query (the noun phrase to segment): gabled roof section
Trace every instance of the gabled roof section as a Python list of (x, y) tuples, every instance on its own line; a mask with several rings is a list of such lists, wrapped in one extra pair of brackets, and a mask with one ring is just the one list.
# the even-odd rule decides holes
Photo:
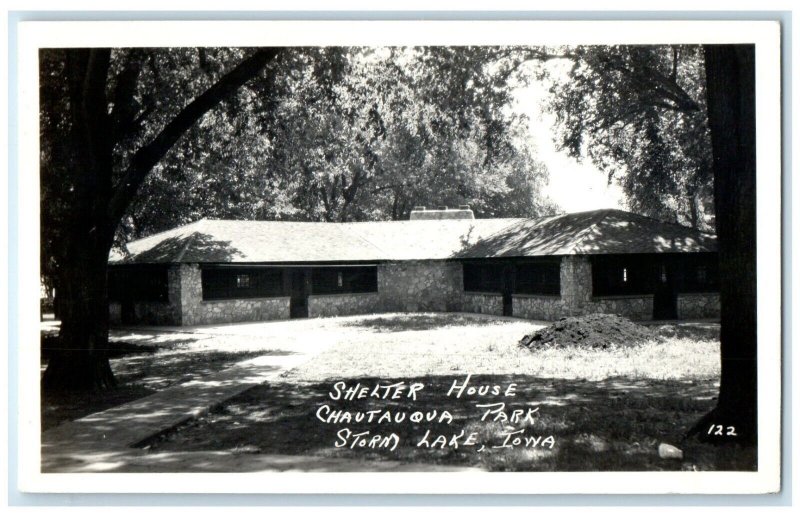
[(521, 257), (557, 255), (716, 251), (716, 237), (679, 225), (666, 223), (620, 210), (598, 210), (533, 219), (479, 219), (400, 221), (346, 223), (210, 220), (206, 219), (128, 243), (128, 257), (111, 256), (111, 263), (289, 263), (352, 262)]
[(402, 221), (347, 223), (211, 220), (205, 219), (182, 227), (128, 243), (128, 257), (115, 256), (110, 259), (114, 263), (149, 263), (326, 262), (447, 259), (475, 244), (482, 238), (523, 219), (503, 219)]
[(509, 226), (482, 240), (474, 246), (460, 254), (459, 258), (473, 258), (530, 257), (554, 255), (571, 255), (706, 252), (717, 251), (716, 237), (678, 224), (667, 223), (621, 210), (604, 209), (533, 219), (527, 219)]
[(128, 243), (129, 257), (119, 262), (176, 263), (283, 262), (368, 261), (382, 259), (383, 253), (370, 243), (345, 231), (341, 225), (322, 223), (298, 222), (214, 220), (204, 219), (172, 231)]
[(480, 240), (489, 236), (508, 226), (524, 221), (524, 219), (497, 219), (426, 220), (347, 223), (342, 225), (345, 230), (371, 243), (384, 252), (385, 260), (410, 260), (443, 259), (451, 258), (477, 244)]
[(113, 250), (109, 262), (116, 263), (125, 263), (129, 262), (142, 263), (171, 263), (178, 262), (191, 242), (194, 234), (204, 225), (205, 219), (127, 243), (126, 247), (127, 255)]

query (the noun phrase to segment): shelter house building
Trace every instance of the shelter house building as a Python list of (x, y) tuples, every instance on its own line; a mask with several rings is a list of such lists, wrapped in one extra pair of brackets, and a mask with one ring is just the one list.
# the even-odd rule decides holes
[(337, 223), (313, 222), (202, 220), (128, 243), (126, 252), (111, 254), (109, 268), (110, 316), (113, 324), (193, 325), (394, 312), (469, 312), (544, 320), (594, 313), (612, 313), (638, 320), (718, 318), (720, 313), (716, 236), (620, 210), (607, 209), (528, 219), (476, 219), (467, 205), (457, 209), (417, 207), (407, 221)]

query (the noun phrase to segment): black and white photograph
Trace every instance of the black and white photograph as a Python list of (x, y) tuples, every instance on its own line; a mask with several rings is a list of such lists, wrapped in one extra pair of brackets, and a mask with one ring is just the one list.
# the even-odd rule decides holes
[[(325, 491), (304, 483), (305, 474), (325, 474), (342, 492), (347, 473), (370, 474), (375, 484), (393, 473), (417, 473), (415, 491), (452, 491), (454, 486), (421, 487), (422, 480), (467, 480), (464, 489), (591, 492), (767, 492), (779, 489), (780, 363), (780, 221), (779, 30), (776, 24), (664, 25), (661, 35), (645, 24), (564, 31), (559, 24), (422, 24), (318, 23), (296, 33), (297, 21), (263, 27), (219, 25), (231, 44), (203, 38), (193, 27), (141, 31), (132, 23), (103, 29), (93, 40), (91, 24), (31, 24), (25, 97), (35, 103), (27, 124), (36, 189), (30, 197), (38, 259), (25, 267), (37, 271), (38, 305), (27, 334), (41, 344), (20, 368), (36, 397), (19, 422), (31, 456), (22, 468), (35, 479), (70, 490), (69, 474), (98, 476), (113, 487), (121, 474), (244, 474), (291, 480), (297, 487), (262, 483), (262, 490)], [(759, 483), (729, 484), (707, 474), (750, 473)], [(597, 473), (589, 482), (554, 480), (552, 473)], [(608, 473), (627, 473), (637, 484), (612, 487)], [(506, 473), (516, 473), (514, 484), (498, 487)]]

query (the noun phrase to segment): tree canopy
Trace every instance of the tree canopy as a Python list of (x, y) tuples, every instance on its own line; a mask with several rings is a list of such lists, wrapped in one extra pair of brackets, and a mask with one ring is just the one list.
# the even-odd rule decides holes
[(554, 50), (552, 54), (562, 56), (570, 65), (566, 74), (553, 73), (553, 68), (543, 68), (543, 74), (552, 80), (550, 108), (557, 117), (557, 144), (573, 156), (590, 160), (613, 180), (620, 181), (631, 211), (708, 230), (713, 228), (714, 215), (710, 136), (707, 119), (703, 50), (698, 46), (664, 45), (660, 46), (583, 46)]
[[(415, 205), (470, 204), (480, 216), (533, 216), (557, 210), (541, 193), (548, 174), (527, 139), (527, 121), (511, 110), (513, 83), (508, 80), (512, 65), (504, 61), (502, 49), (488, 47), (372, 48), (335, 47), (285, 49), (261, 79), (250, 82), (194, 126), (149, 176), (123, 222), (123, 239), (144, 235), (202, 217), (328, 221), (404, 219)], [(171, 64), (166, 84), (182, 84), (172, 50), (152, 51)], [(205, 61), (218, 64), (234, 50), (204, 49)], [(199, 64), (199, 49), (186, 50), (184, 73)]]
[[(50, 357), (42, 381), (44, 389), (102, 389), (116, 384), (108, 360), (108, 306), (107, 261), (120, 221), (138, 194), (142, 184), (153, 169), (196, 122), (263, 70), (281, 52), (277, 48), (257, 49), (223, 70), (213, 71), (190, 88), (169, 79), (178, 67), (176, 63), (148, 68), (147, 51), (137, 50), (92, 49), (44, 49), (40, 51), (41, 189), (42, 274), (57, 291), (56, 300), (61, 322), (57, 347), (47, 351)], [(156, 92), (151, 85), (163, 82), (169, 89)]]
[[(125, 49), (46, 49), (40, 53), (42, 269), (62, 297), (59, 350), (53, 350), (43, 380), (44, 387), (101, 388), (114, 384), (108, 360), (107, 260), (114, 238), (125, 240), (205, 216), (257, 219), (354, 220), (401, 218), (416, 204), (470, 204), (483, 216), (534, 216), (554, 209), (540, 193), (547, 172), (525, 140), (526, 122), (508, 109), (513, 81), (521, 64), (531, 60), (568, 59), (573, 63), (564, 80), (555, 80), (551, 107), (557, 115), (559, 144), (574, 156), (588, 157), (612, 178), (620, 178), (633, 211), (704, 227), (715, 206), (720, 240), (720, 270), (726, 280), (741, 275), (741, 282), (722, 282), (722, 382), (718, 408), (710, 416), (741, 429), (749, 441), (755, 438), (755, 184), (754, 49), (709, 46), (706, 61), (699, 47), (672, 46), (559, 48), (554, 52), (538, 49), (474, 47), (403, 48)], [(711, 172), (711, 135), (714, 142), (714, 176)]]
[(547, 172), (525, 139), (526, 121), (510, 112), (510, 76), (514, 69), (499, 48), (223, 48), (45, 49), (40, 52), (42, 274), (55, 289), (61, 324), (58, 349), (53, 351), (43, 381), (45, 387), (106, 387), (114, 383), (108, 360), (107, 258), (113, 244), (203, 217), (337, 221), (402, 218), (417, 204), (472, 204), (481, 216), (536, 215), (555, 209), (540, 194)]

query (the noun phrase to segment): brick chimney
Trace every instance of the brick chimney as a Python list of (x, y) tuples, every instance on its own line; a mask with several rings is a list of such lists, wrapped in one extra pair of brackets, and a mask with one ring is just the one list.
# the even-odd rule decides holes
[(424, 206), (415, 206), (410, 215), (410, 221), (421, 220), (440, 220), (463, 219), (475, 219), (474, 214), (468, 205), (459, 205), (459, 208), (449, 208), (445, 206), (440, 206), (436, 209), (428, 209)]

